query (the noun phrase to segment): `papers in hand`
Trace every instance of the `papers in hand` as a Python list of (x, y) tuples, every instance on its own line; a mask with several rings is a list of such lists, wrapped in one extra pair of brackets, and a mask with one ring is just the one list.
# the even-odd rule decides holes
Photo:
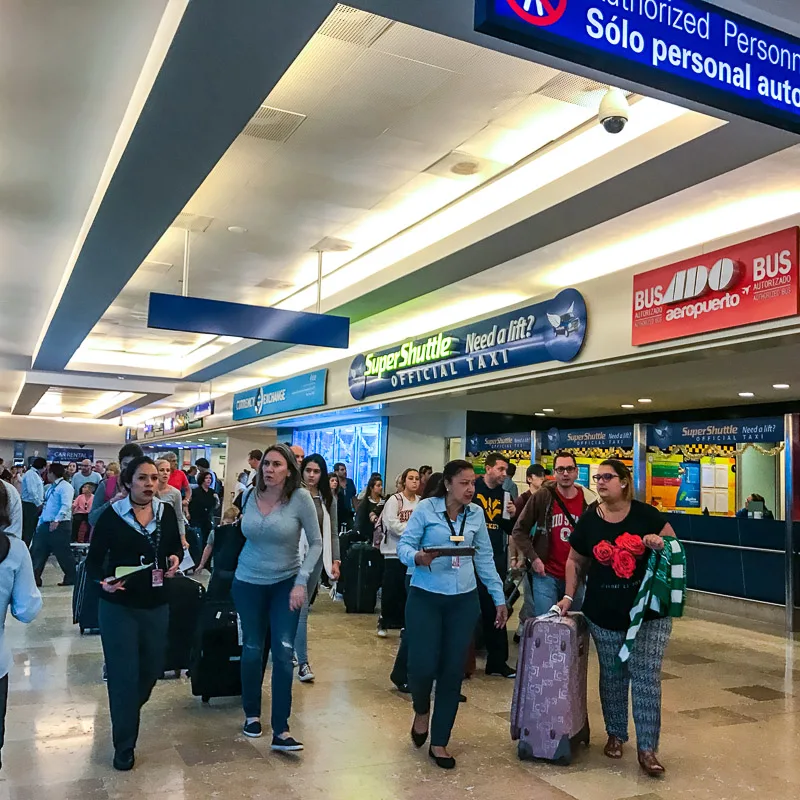
[(141, 571), (150, 570), (154, 567), (152, 563), (151, 564), (136, 566), (121, 566), (116, 568), (114, 576), (115, 580), (119, 580)]
[(195, 565), (194, 561), (190, 555), (188, 549), (184, 550), (184, 554), (183, 559), (179, 566), (179, 570), (184, 573), (189, 570), (193, 568)]

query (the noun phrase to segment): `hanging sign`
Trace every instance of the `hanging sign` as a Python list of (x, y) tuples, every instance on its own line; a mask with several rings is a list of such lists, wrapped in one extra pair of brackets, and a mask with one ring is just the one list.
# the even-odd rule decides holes
[(233, 401), (233, 420), (236, 421), (300, 410), (324, 405), (326, 401), (326, 387), (327, 369), (317, 371), (262, 386), (235, 394)]
[(476, 29), (480, 32), (678, 96), (800, 134), (800, 40), (701, 0), (476, 0)]
[(672, 423), (664, 421), (648, 427), (647, 440), (648, 445), (666, 449), (673, 445), (702, 444), (773, 443), (782, 441), (784, 437), (784, 417), (773, 417), (732, 420), (725, 420), (679, 423)]
[(796, 227), (725, 248), (634, 276), (632, 322), (632, 344), (640, 345), (663, 341), (796, 315), (798, 311), (798, 231)]
[(86, 459), (94, 461), (94, 449), (62, 447), (48, 447), (47, 456), (48, 461), (54, 463), (60, 463), (79, 462)]
[(406, 341), (394, 347), (356, 356), (351, 365), (348, 376), (350, 392), (355, 400), (409, 388), (432, 385), (550, 361), (568, 362), (575, 358), (581, 350), (586, 331), (586, 306), (582, 296), (576, 289), (566, 289), (550, 300), (454, 329), (437, 332), (429, 336)]
[(592, 429), (570, 430), (561, 430), (553, 428), (546, 432), (546, 447), (552, 453), (562, 450), (568, 450), (586, 448), (616, 448), (629, 449), (633, 448), (633, 426), (618, 426), (616, 427), (601, 427)]

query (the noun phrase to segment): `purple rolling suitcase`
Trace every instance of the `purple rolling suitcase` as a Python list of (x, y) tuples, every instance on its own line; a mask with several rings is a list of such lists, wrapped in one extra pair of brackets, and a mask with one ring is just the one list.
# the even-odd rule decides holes
[(587, 709), (588, 627), (582, 614), (574, 614), (561, 618), (553, 614), (526, 620), (521, 639), (511, 715), (511, 737), (518, 742), (518, 755), (521, 760), (543, 759), (566, 765), (571, 762), (574, 746), (579, 743), (589, 744), (589, 726)]

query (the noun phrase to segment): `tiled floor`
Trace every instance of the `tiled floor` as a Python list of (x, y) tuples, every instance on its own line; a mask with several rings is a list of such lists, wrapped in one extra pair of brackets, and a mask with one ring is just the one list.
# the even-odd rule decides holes
[(776, 638), (689, 619), (676, 624), (665, 667), (662, 757), (669, 774), (657, 782), (639, 773), (632, 746), (622, 762), (610, 762), (602, 756), (603, 726), (596, 695), (596, 672), (593, 662), (590, 686), (593, 744), (568, 768), (519, 762), (507, 729), (512, 682), (478, 676), (464, 686), (469, 702), (461, 707), (451, 748), (460, 765), (453, 774), (440, 771), (409, 743), (411, 712), (408, 698), (393, 692), (387, 678), (398, 638), (377, 639), (374, 617), (346, 615), (342, 606), (321, 598), (311, 615), (311, 653), (317, 680), (314, 685), (295, 684), (293, 730), (308, 747), (301, 755), (278, 756), (268, 750), (268, 739), (246, 740), (240, 734), (241, 714), (237, 700), (216, 700), (207, 708), (191, 695), (187, 679), (161, 682), (144, 711), (136, 768), (129, 774), (112, 770), (109, 724), (98, 637), (81, 637), (69, 621), (69, 590), (46, 587), (45, 608), (38, 621), (26, 628), (9, 619), (8, 634), (15, 656), (0, 787), (0, 800), (65, 800), (239, 798), (355, 800), (463, 800), (467, 798), (531, 800), (667, 800), (737, 800), (741, 798), (797, 796), (800, 789), (800, 671), (794, 670), (795, 647)]

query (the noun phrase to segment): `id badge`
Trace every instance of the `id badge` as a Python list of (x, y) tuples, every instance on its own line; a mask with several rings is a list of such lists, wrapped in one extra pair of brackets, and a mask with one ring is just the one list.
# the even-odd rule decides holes
[(152, 573), (152, 587), (157, 588), (163, 587), (164, 583), (164, 569), (153, 569), (151, 575)]
[(460, 556), (452, 556), (451, 559), (451, 568), (455, 570), (460, 569), (461, 565), (461, 560)]

